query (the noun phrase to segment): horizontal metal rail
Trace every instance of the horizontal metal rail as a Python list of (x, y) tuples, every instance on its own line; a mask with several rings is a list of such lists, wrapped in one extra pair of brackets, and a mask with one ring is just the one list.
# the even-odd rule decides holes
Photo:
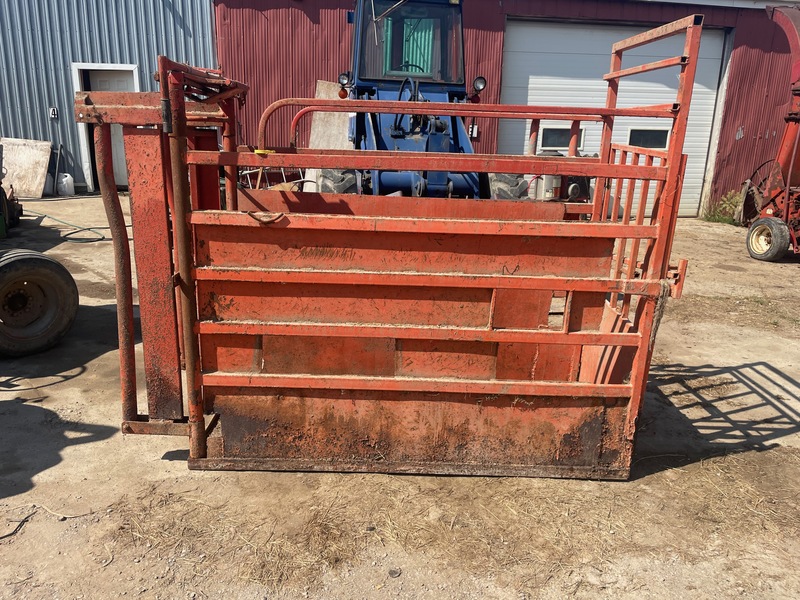
[(230, 281), (260, 283), (298, 283), (397, 286), (491, 288), (615, 293), (657, 296), (662, 290), (660, 281), (619, 279), (552, 277), (505, 275), (384, 271), (329, 270), (309, 269), (271, 269), (224, 267), (200, 267), (195, 270), (195, 278), (199, 281)]
[(665, 167), (620, 165), (602, 163), (596, 158), (567, 158), (447, 153), (433, 153), (341, 150), (324, 152), (287, 154), (275, 153), (262, 154), (234, 152), (187, 151), (188, 164), (202, 165), (302, 169), (317, 168), (401, 171), (406, 170), (419, 170), (464, 173), (484, 172), (505, 173), (534, 173), (538, 175), (567, 175), (616, 178), (665, 180), (667, 171)]
[(212, 387), (261, 388), (284, 388), (375, 391), (474, 394), (487, 394), (576, 398), (581, 397), (604, 398), (629, 398), (633, 387), (628, 384), (593, 384), (556, 381), (486, 380), (446, 378), (380, 377), (363, 376), (267, 374), (207, 372), (201, 375), (203, 385)]
[(663, 150), (654, 149), (626, 144), (618, 144), (611, 144), (612, 151), (625, 152), (632, 154), (637, 154), (643, 156), (651, 156), (655, 158), (667, 159), (667, 152)]
[(612, 72), (604, 75), (603, 79), (608, 81), (662, 69), (680, 65), (685, 65), (689, 58), (685, 56), (677, 56), (657, 61), (651, 62), (621, 70)]
[(413, 326), (404, 326), (352, 323), (272, 322), (239, 320), (235, 321), (199, 321), (198, 326), (199, 334), (302, 336), (315, 337), (384, 338), (481, 342), (571, 345), (595, 345), (636, 347), (642, 338), (638, 333), (604, 333), (587, 331), (565, 332), (558, 330), (503, 329), (465, 327)]
[(612, 45), (612, 53), (633, 49), (643, 45), (680, 34), (684, 32), (691, 27), (703, 25), (704, 15), (695, 14), (653, 29), (620, 41)]
[[(560, 114), (532, 113), (519, 113), (512, 105), (509, 110), (488, 112), (484, 111), (459, 108), (457, 117), (487, 117), (513, 119), (588, 122), (602, 122), (605, 117), (589, 115), (575, 115), (565, 112)], [(296, 113), (290, 124), (290, 142), (292, 146), (297, 146), (298, 126), (303, 117), (314, 112), (380, 113), (387, 114), (396, 114), (400, 111), (395, 108), (389, 108), (379, 105), (376, 110), (375, 104), (383, 104), (374, 101), (370, 101), (373, 105), (369, 109), (363, 108), (354, 111), (349, 104), (344, 106), (326, 107), (312, 106), (303, 108)], [(469, 107), (477, 105), (467, 103), (454, 105), (460, 107)]]
[(552, 118), (546, 115), (568, 116), (569, 120), (579, 115), (598, 117), (631, 117), (674, 118), (674, 108), (672, 104), (665, 104), (640, 107), (623, 108), (587, 107), (571, 107), (567, 110), (562, 106), (532, 106), (488, 104), (426, 102), (294, 98), (286, 98), (275, 102), (268, 107), (261, 116), (258, 133), (258, 148), (265, 148), (267, 126), (271, 117), (278, 109), (289, 106), (295, 106), (323, 108), (331, 112), (346, 112), (416, 114), (444, 116), (465, 116), (498, 117), (497, 113), (502, 113), (510, 118)]
[(496, 221), (472, 219), (376, 217), (372, 216), (329, 215), (294, 213), (242, 213), (226, 211), (195, 211), (190, 214), (190, 223), (194, 225), (222, 225), (248, 227), (266, 227), (361, 232), (429, 233), (483, 235), (585, 238), (610, 238), (655, 239), (658, 234), (658, 227), (649, 225), (628, 225), (604, 222), (598, 223), (567, 221), (560, 222), (548, 221)]
[[(161, 106), (161, 98), (159, 92), (78, 92), (75, 96), (74, 113), (77, 122), (98, 124), (105, 123), (135, 126), (162, 126), (164, 117)], [(229, 120), (219, 106), (195, 102), (186, 101), (186, 118), (189, 125), (218, 126)]]

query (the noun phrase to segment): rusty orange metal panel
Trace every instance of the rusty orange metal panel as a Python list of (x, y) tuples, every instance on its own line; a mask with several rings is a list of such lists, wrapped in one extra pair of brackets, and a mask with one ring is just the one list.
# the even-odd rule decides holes
[(277, 269), (310, 269), (319, 270), (338, 269), (383, 272), (454, 273), (580, 277), (608, 275), (606, 268), (611, 258), (614, 240), (589, 238), (577, 243), (571, 238), (543, 238), (522, 230), (520, 235), (507, 236), (501, 241), (491, 239), (488, 235), (437, 233), (374, 232), (333, 231), (314, 229), (265, 228), (200, 226), (195, 229), (199, 240), (196, 259), (199, 266), (230, 267), (252, 270), (259, 267)]
[(395, 371), (395, 362), (396, 344), (394, 339), (386, 338), (334, 338), (291, 336), (264, 336), (261, 372), (268, 373), (298, 373), (340, 375), (350, 374), (374, 376), (392, 376)]
[(492, 294), (490, 290), (454, 288), (429, 289), (425, 288), (401, 288), (374, 286), (358, 288), (351, 286), (290, 284), (275, 286), (241, 283), (231, 286), (222, 282), (198, 282), (199, 315), (202, 320), (233, 321), (258, 321), (266, 314), (275, 322), (301, 322), (387, 324), (404, 325), (428, 325), (441, 327), (480, 326), (486, 325), (489, 319)]
[(450, 198), (380, 197), (346, 194), (323, 194), (282, 190), (243, 189), (240, 193), (240, 210), (255, 212), (278, 212), (351, 215), (358, 216), (415, 217), (434, 217), (445, 212), (455, 218), (470, 219), (561, 221), (567, 209), (563, 203), (548, 203), (501, 200), (477, 203), (470, 200)]
[(410, 340), (397, 340), (397, 348), (392, 373), (402, 377), (445, 377), (479, 379), (494, 379), (497, 359), (497, 345), (492, 343), (443, 340)]
[[(620, 432), (625, 414), (616, 405), (590, 399), (573, 399), (565, 402), (533, 397), (493, 397), (439, 394), (433, 399), (380, 391), (352, 393), (343, 401), (340, 393), (277, 389), (266, 394), (216, 393), (215, 409), (220, 415), (223, 444), (221, 456), (209, 458), (224, 461), (231, 467), (238, 461), (260, 463), (262, 467), (320, 469), (322, 457), (348, 469), (407, 472), (519, 474), (528, 465), (539, 466), (540, 474), (625, 477), (631, 443), (608, 435)], [(250, 434), (254, 429), (262, 433), (256, 437)]]
[[(180, 356), (177, 342), (178, 336), (171, 247), (171, 237), (163, 171), (163, 158), (160, 131), (125, 127), (124, 132), (124, 144), (128, 158), (129, 190), (137, 200), (131, 203), (131, 219), (136, 241), (134, 248), (138, 286), (140, 313), (149, 416), (154, 419), (179, 419), (183, 417), (183, 409), (180, 372)], [(153, 248), (160, 248), (162, 252), (153, 252)]]

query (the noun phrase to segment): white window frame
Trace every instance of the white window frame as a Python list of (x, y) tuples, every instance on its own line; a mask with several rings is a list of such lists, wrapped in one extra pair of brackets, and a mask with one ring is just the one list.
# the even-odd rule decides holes
[[(543, 150), (569, 151), (569, 143), (565, 146), (544, 146), (544, 130), (561, 130), (570, 131), (570, 127), (554, 126), (541, 126), (539, 133), (539, 150), (545, 151)], [(586, 131), (584, 127), (580, 127), (580, 131), (577, 151), (582, 151), (584, 147), (585, 135)]]
[[(84, 91), (83, 84), (82, 71), (93, 71), (97, 70), (114, 71), (127, 71), (132, 73), (133, 77), (134, 92), (140, 92), (139, 73), (139, 68), (137, 64), (104, 63), (95, 63), (74, 62), (70, 65), (74, 93)], [(78, 136), (81, 165), (87, 186), (87, 191), (91, 193), (96, 191), (94, 185), (94, 171), (91, 159), (89, 132), (88, 123), (78, 123)]]
[(671, 131), (669, 127), (661, 126), (636, 126), (628, 128), (627, 142), (629, 146), (634, 144), (631, 143), (631, 135), (633, 131), (655, 131), (666, 132), (667, 136), (664, 147), (654, 148), (648, 148), (654, 150), (666, 150), (669, 145)]

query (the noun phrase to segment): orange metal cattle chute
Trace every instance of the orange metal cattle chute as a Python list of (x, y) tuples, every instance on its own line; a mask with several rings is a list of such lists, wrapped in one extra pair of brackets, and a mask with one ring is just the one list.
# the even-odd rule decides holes
[[(101, 188), (113, 228), (117, 263), (124, 432), (190, 436), (190, 468), (319, 470), (580, 477), (623, 479), (629, 475), (638, 414), (645, 388), (656, 331), (666, 298), (680, 296), (686, 263), (670, 269), (669, 260), (685, 162), (682, 149), (700, 42), (702, 16), (692, 16), (623, 41), (613, 46), (606, 105), (598, 108), (441, 104), (435, 114), (528, 119), (535, 137), (540, 119), (566, 120), (575, 138), (579, 121), (600, 121), (604, 127), (599, 157), (567, 157), (317, 150), (291, 146), (298, 120), (312, 111), (430, 112), (422, 103), (284, 100), (268, 108), (262, 120), (262, 133), (274, 111), (292, 106), (298, 111), (285, 149), (234, 148), (236, 112), (248, 88), (219, 74), (159, 60), (162, 94), (80, 93), (76, 99), (76, 119), (98, 125), (96, 140)], [(547, 174), (595, 177), (594, 194), (583, 202), (375, 196), (238, 188), (238, 171), (283, 172), (308, 168)], [(147, 392), (147, 411), (137, 404), (133, 346), (130, 259), (110, 163), (109, 123), (124, 124)], [(663, 67), (680, 71), (677, 96), (673, 105), (616, 108), (620, 79)], [(672, 120), (666, 151), (611, 143), (615, 118), (623, 115)], [(682, 56), (622, 68), (626, 50), (673, 35), (686, 36)], [(220, 152), (208, 126), (220, 128), (223, 147)], [(225, 172), (224, 204), (220, 202), (219, 169)]]

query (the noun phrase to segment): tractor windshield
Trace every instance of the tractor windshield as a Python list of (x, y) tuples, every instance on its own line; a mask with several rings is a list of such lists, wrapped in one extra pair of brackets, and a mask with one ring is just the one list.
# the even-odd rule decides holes
[(375, 0), (362, 3), (364, 13), (361, 20), (363, 24), (359, 76), (364, 79), (402, 79), (409, 77), (419, 80), (450, 84), (464, 84), (461, 8), (458, 4), (429, 3), (411, 0), (399, 3), (395, 0)]

